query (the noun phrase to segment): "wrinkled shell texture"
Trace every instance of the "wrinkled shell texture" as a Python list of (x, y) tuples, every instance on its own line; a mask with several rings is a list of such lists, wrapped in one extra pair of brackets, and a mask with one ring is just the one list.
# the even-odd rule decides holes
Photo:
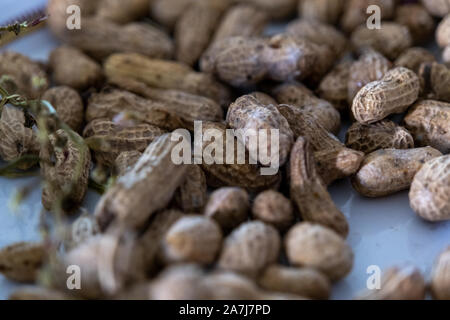
[(268, 224), (270, 224), (281, 230), (283, 230), (290, 226), (294, 222), (293, 208), (291, 200), (285, 197), (280, 193), (276, 191), (272, 190), (268, 190), (259, 194), (254, 200), (252, 208), (252, 213), (254, 218), (262, 221)]
[(16, 243), (1, 249), (0, 252), (0, 273), (12, 280), (20, 282), (34, 282), (37, 277), (39, 269), (43, 263), (46, 255), (44, 246), (38, 243), (34, 243), (20, 242), (21, 243)]

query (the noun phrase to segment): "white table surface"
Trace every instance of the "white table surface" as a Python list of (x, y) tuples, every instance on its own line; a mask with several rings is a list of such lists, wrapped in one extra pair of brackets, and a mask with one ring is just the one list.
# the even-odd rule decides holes
[[(421, 269), (428, 280), (432, 264), (438, 253), (450, 244), (450, 222), (434, 223), (428, 223), (417, 217), (409, 206), (407, 191), (387, 197), (375, 199), (370, 199), (362, 197), (352, 189), (350, 182), (346, 179), (333, 184), (330, 188), (331, 195), (339, 208), (343, 211), (350, 223), (350, 232), (348, 240), (354, 251), (355, 255), (354, 267), (349, 276), (335, 285), (333, 290), (332, 299), (349, 299), (366, 286), (368, 275), (366, 271), (368, 266), (376, 265), (383, 269), (394, 265), (413, 264)], [(0, 247), (19, 241), (31, 241), (40, 239), (38, 228), (39, 214), (41, 209), (40, 190), (36, 188), (25, 201), (18, 211), (13, 212), (9, 206), (12, 196), (17, 188), (32, 182), (34, 178), (19, 179), (11, 180), (0, 177)], [(34, 59), (45, 61), (50, 51), (59, 43), (44, 29), (26, 37), (10, 45), (6, 49), (20, 52), (29, 56)], [(31, 3), (42, 3), (46, 0), (31, 1), (27, 0), (2, 0), (2, 6), (11, 4), (11, 10), (7, 15), (17, 15), (18, 5), (27, 6)], [(17, 285), (10, 282), (0, 275), (0, 299), (5, 299)], [(92, 211), (98, 198), (97, 194), (90, 192), (85, 200), (85, 207)], [(0, 22), (5, 19), (2, 11), (0, 15)], [(340, 139), (344, 137), (344, 132), (340, 132)]]

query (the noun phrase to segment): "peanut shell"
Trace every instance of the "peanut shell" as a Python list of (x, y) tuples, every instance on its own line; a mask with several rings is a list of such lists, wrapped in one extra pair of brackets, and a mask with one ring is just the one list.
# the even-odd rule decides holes
[(36, 281), (40, 269), (46, 257), (46, 253), (43, 244), (37, 243), (19, 242), (0, 249), (0, 272), (6, 277), (11, 280), (19, 282), (28, 282), (28, 283)]
[(431, 283), (431, 292), (434, 299), (439, 300), (450, 300), (450, 247), (444, 250), (439, 256), (435, 262), (433, 268)]
[(254, 219), (260, 220), (277, 228), (282, 231), (291, 226), (294, 220), (293, 207), (291, 201), (278, 192), (273, 190), (267, 190), (260, 193), (254, 200), (252, 208), (252, 214)]

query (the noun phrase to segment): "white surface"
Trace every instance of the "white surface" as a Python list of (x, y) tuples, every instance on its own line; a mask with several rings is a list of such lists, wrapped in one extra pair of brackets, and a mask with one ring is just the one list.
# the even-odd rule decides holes
[[(366, 272), (367, 266), (376, 265), (383, 269), (391, 266), (412, 263), (421, 269), (428, 279), (431, 269), (432, 263), (439, 252), (450, 243), (450, 222), (430, 224), (417, 217), (409, 207), (407, 192), (402, 192), (389, 197), (374, 199), (363, 198), (354, 191), (347, 179), (334, 184), (330, 188), (333, 199), (349, 220), (350, 226), (350, 232), (348, 240), (355, 253), (355, 261), (353, 270), (348, 277), (334, 286), (332, 299), (350, 299), (365, 286), (368, 276)], [(40, 190), (34, 190), (17, 213), (12, 212), (8, 206), (15, 189), (33, 180), (28, 179), (12, 180), (0, 178), (0, 247), (18, 241), (39, 239), (38, 222), (41, 208), (40, 199)], [(9, 46), (8, 49), (27, 54), (34, 59), (45, 60), (51, 50), (57, 43), (45, 29), (37, 33), (29, 36)], [(6, 299), (15, 285), (0, 276), (0, 299)], [(86, 200), (86, 207), (92, 210), (98, 197), (91, 192)]]

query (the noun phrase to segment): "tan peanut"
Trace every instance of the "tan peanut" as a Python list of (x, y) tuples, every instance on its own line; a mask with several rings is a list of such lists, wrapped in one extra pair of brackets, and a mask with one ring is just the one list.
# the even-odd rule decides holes
[[(322, 80), (319, 85), (318, 90), (318, 95), (323, 99), (328, 101), (332, 103), (335, 108), (342, 112), (348, 112), (348, 83), (351, 75), (350, 70), (352, 65), (352, 61), (346, 61), (336, 65)], [(328, 130), (334, 133), (336, 133), (334, 130)]]
[(11, 93), (21, 94), (30, 99), (34, 99), (39, 98), (48, 87), (50, 82), (45, 72), (41, 66), (27, 57), (19, 53), (7, 51), (0, 53), (0, 73), (2, 77), (7, 76), (13, 83)]
[(444, 48), (450, 45), (450, 12), (440, 23), (436, 31), (436, 40), (438, 44), (441, 48)]
[(116, 22), (121, 24), (130, 22), (145, 17), (148, 11), (149, 1), (147, 0), (134, 0), (128, 1), (126, 6), (123, 6), (123, 2), (120, 0), (100, 0), (97, 8), (96, 15), (100, 18)]
[[(26, 155), (38, 155), (40, 147), (36, 132), (31, 128), (27, 126), (27, 121), (24, 112), (17, 108), (10, 106), (3, 106), (0, 121), (0, 157), (5, 161), (14, 161)], [(34, 161), (26, 161), (18, 165), (18, 168), (26, 170), (36, 164)]]
[(123, 175), (131, 169), (137, 162), (141, 156), (142, 154), (141, 152), (132, 150), (134, 151), (126, 151), (120, 152), (120, 153), (117, 157), (114, 162), (114, 169), (117, 176), (121, 176)]
[(271, 89), (271, 92), (275, 99), (281, 104), (286, 104), (294, 106), (299, 111), (308, 113), (327, 130), (333, 133), (338, 133), (341, 125), (341, 118), (339, 112), (327, 101), (316, 97), (312, 91), (302, 84), (295, 82), (289, 82), (277, 86)]
[(395, 0), (348, 0), (345, 7), (344, 12), (341, 18), (341, 25), (344, 30), (349, 33), (359, 26), (364, 23), (365, 24), (369, 16), (367, 10), (370, 5), (376, 5), (380, 8), (381, 18), (384, 20), (389, 19), (393, 17), (395, 12)]
[(222, 232), (218, 224), (213, 220), (207, 217), (192, 215), (180, 218), (171, 226), (165, 235), (162, 242), (163, 259), (169, 263), (178, 263), (183, 262), (203, 264), (209, 264), (214, 262), (221, 248), (222, 242)]
[(450, 68), (447, 68), (444, 64), (440, 64), (436, 62), (431, 63), (423, 63), (421, 66), (418, 74), (421, 79), (423, 87), (426, 93), (431, 92), (431, 97), (434, 99), (443, 101), (450, 102)]
[(437, 17), (444, 17), (445, 15), (450, 13), (450, 4), (449, 0), (421, 0), (422, 3), (425, 7), (430, 13), (431, 14)]
[(199, 165), (189, 165), (184, 182), (183, 182), (178, 190), (175, 198), (177, 203), (184, 212), (196, 212), (200, 213), (205, 205), (207, 201), (207, 187), (205, 174), (202, 169)]
[(5, 247), (0, 250), (0, 272), (6, 277), (11, 280), (19, 282), (35, 282), (37, 279), (38, 273), (46, 258), (46, 251), (44, 245), (40, 243), (18, 242)]
[(350, 75), (348, 81), (348, 102), (351, 106), (356, 95), (362, 87), (371, 82), (382, 79), (385, 74), (390, 70), (392, 65), (391, 62), (380, 53), (371, 49), (364, 51), (361, 55), (358, 60), (353, 63), (350, 68)]
[(287, 105), (279, 105), (278, 107), (281, 113), (288, 121), (296, 139), (302, 136), (307, 138), (313, 149), (315, 161), (317, 167), (317, 171), (319, 175), (327, 185), (336, 180), (351, 175), (357, 171), (364, 156), (365, 155), (361, 152), (347, 148), (333, 135), (326, 130), (316, 119), (307, 113), (303, 112), (295, 107)]
[(414, 71), (414, 72), (418, 73), (422, 63), (427, 63), (427, 62), (431, 63), (436, 61), (434, 55), (429, 51), (423, 48), (419, 47), (413, 47), (406, 50), (395, 60), (394, 65), (397, 67), (404, 67)]
[(213, 219), (225, 230), (230, 230), (236, 227), (248, 218), (249, 202), (249, 198), (248, 194), (244, 189), (235, 187), (224, 187), (216, 190), (211, 194), (204, 211), (205, 215)]
[(405, 267), (393, 267), (386, 270), (383, 274), (379, 290), (367, 290), (355, 298), (361, 300), (422, 300), (425, 298), (426, 288), (426, 283), (419, 269), (412, 266), (407, 266)]
[(314, 157), (310, 144), (305, 138), (299, 137), (296, 142), (291, 153), (289, 172), (290, 174), (290, 192), (291, 198), (298, 208), (303, 220), (320, 224), (332, 229), (345, 238), (348, 234), (349, 228), (346, 218), (340, 210), (335, 205), (322, 180), (316, 171)]
[[(184, 179), (187, 167), (184, 165), (177, 165), (172, 162), (171, 157), (172, 150), (178, 142), (171, 141), (171, 134), (165, 134), (158, 138), (149, 145), (134, 167), (123, 176), (119, 178), (117, 182), (101, 199), (96, 208), (95, 214), (98, 220), (101, 230), (105, 230), (110, 225), (114, 223), (122, 227), (135, 228), (139, 228), (147, 219), (153, 215), (155, 211), (165, 208), (171, 199), (175, 191)], [(152, 190), (152, 192), (147, 192), (147, 190)]]
[(103, 74), (101, 66), (95, 61), (76, 48), (68, 46), (61, 46), (52, 51), (49, 58), (49, 66), (52, 72), (52, 78), (57, 84), (71, 87), (77, 90), (84, 90), (90, 87), (100, 84), (103, 78)]
[(328, 299), (331, 289), (331, 284), (327, 277), (316, 269), (306, 267), (304, 268), (288, 267), (280, 265), (271, 265), (265, 269), (258, 281), (259, 285), (264, 289), (272, 291), (289, 293), (314, 299)]
[[(248, 156), (247, 154), (245, 164), (237, 164), (237, 152), (240, 147), (246, 148), (235, 139), (234, 148), (234, 159), (233, 164), (229, 164), (226, 162), (227, 156), (231, 156), (226, 154), (226, 146), (224, 146), (222, 154), (217, 157), (217, 154), (212, 160), (220, 161), (224, 164), (218, 164), (217, 162), (210, 164), (205, 162), (201, 164), (206, 174), (208, 185), (212, 187), (233, 186), (241, 187), (253, 191), (263, 190), (274, 186), (278, 184), (280, 180), (280, 175), (279, 173), (272, 175), (261, 175), (261, 168), (255, 164), (250, 164)], [(223, 141), (226, 141), (226, 126), (222, 123), (207, 122), (202, 125), (203, 134), (210, 129), (216, 130), (217, 134), (222, 137)], [(210, 150), (212, 146), (211, 142), (203, 141), (203, 155), (208, 147)], [(220, 152), (220, 150), (216, 150), (216, 152)]]
[(65, 123), (75, 131), (79, 131), (80, 130), (84, 120), (84, 108), (82, 100), (79, 94), (73, 89), (69, 87), (65, 86), (56, 86), (58, 87), (53, 87), (44, 92), (42, 99), (48, 101), (55, 109), (59, 119)]
[(441, 300), (450, 300), (450, 246), (442, 252), (436, 260), (434, 264), (432, 275), (431, 284), (431, 292), (434, 299)]
[[(77, 133), (71, 131), (70, 135), (65, 131), (60, 129), (49, 136), (49, 142), (45, 147), (40, 150), (40, 160), (41, 171), (46, 183), (42, 191), (42, 203), (45, 209), (52, 210), (59, 207), (65, 213), (70, 214), (74, 212), (83, 201), (87, 191), (89, 172), (91, 165), (91, 156), (87, 147)], [(60, 143), (65, 143), (62, 147)]]
[(277, 19), (281, 19), (286, 18), (290, 16), (295, 13), (297, 2), (296, 0), (277, 0), (276, 2), (272, 0), (237, 0), (237, 2), (242, 3), (246, 3), (252, 5), (261, 9), (268, 13), (272, 18)]
[(277, 228), (282, 231), (291, 226), (294, 221), (293, 206), (290, 199), (288, 199), (278, 192), (273, 190), (267, 190), (260, 193), (254, 200), (252, 208), (252, 214), (254, 219), (260, 220)]
[(301, 222), (293, 226), (286, 235), (285, 240), (286, 253), (290, 263), (296, 266), (303, 267), (310, 267), (319, 270), (329, 278), (333, 282), (342, 278), (351, 271), (353, 264), (353, 254), (352, 250), (345, 240), (332, 230), (323, 226), (306, 222)]
[(414, 137), (415, 142), (419, 145), (424, 146), (428, 145), (437, 149), (443, 153), (446, 154), (450, 152), (450, 103), (433, 100), (424, 100), (418, 102), (412, 107), (410, 109), (404, 120), (407, 129), (411, 132)]
[(420, 87), (420, 81), (416, 74), (410, 70), (402, 67), (398, 67), (387, 72), (381, 80), (372, 82), (363, 87), (358, 93), (353, 101), (352, 110), (354, 116), (357, 121), (364, 124), (369, 124), (383, 119), (392, 114), (403, 112), (416, 101), (419, 95)]
[(218, 267), (222, 269), (238, 272), (251, 276), (255, 276), (268, 265), (275, 262), (279, 254), (281, 242), (280, 237), (277, 230), (271, 226), (259, 221), (251, 221), (240, 225), (238, 228), (234, 229), (232, 233), (225, 238), (221, 254), (218, 261)]
[(150, 13), (152, 18), (164, 26), (169, 28), (173, 28), (181, 15), (186, 11), (190, 4), (195, 2), (192, 0), (155, 0), (150, 3)]
[(404, 128), (389, 120), (385, 120), (371, 124), (363, 124), (356, 122), (349, 128), (346, 134), (346, 146), (352, 149), (364, 152), (366, 154), (370, 153), (379, 149), (387, 149), (391, 148), (396, 149), (405, 149), (414, 148), (414, 140), (411, 134)]
[(412, 46), (413, 42), (409, 29), (405, 26), (392, 22), (383, 22), (380, 29), (370, 29), (364, 24), (357, 28), (351, 35), (351, 42), (356, 49), (362, 49), (366, 47), (370, 47), (378, 51), (391, 60), (396, 58), (405, 50)]
[(442, 56), (442, 57), (444, 64), (446, 64), (447, 67), (450, 67), (450, 45), (448, 45), (444, 50)]
[(227, 105), (230, 101), (228, 89), (224, 86), (216, 81), (209, 75), (196, 72), (186, 65), (170, 61), (153, 59), (137, 54), (113, 54), (104, 62), (104, 69), (106, 74), (109, 78), (118, 77), (122, 77), (129, 78), (143, 82), (152, 87), (163, 89), (175, 89), (210, 98), (222, 105)]
[(410, 189), (409, 196), (411, 208), (422, 218), (429, 221), (435, 221), (450, 220), (450, 203), (449, 198), (450, 194), (449, 190), (450, 182), (450, 155), (446, 155), (434, 159), (424, 164), (420, 170), (415, 176)]
[(404, 25), (409, 28), (414, 44), (421, 44), (427, 42), (432, 35), (435, 28), (435, 23), (433, 18), (423, 6), (419, 4), (404, 4), (396, 8), (395, 18), (395, 22)]
[(126, 127), (121, 126), (111, 121), (104, 119), (96, 119), (89, 123), (85, 128), (83, 134), (87, 143), (94, 152), (97, 163), (107, 166), (112, 166), (121, 152), (128, 151), (134, 151), (143, 152), (151, 142), (166, 132), (158, 127), (147, 124), (142, 124)]
[(396, 149), (384, 149), (376, 151), (367, 155), (361, 165), (360, 169), (352, 179), (352, 186), (361, 194), (368, 197), (379, 197), (389, 195), (402, 190), (409, 189), (415, 175), (420, 169), (424, 163), (442, 155), (438, 150), (429, 147), (419, 148), (402, 150)]
[[(291, 147), (293, 143), (293, 134), (288, 122), (280, 113), (275, 105), (263, 105), (257, 99), (250, 95), (246, 95), (241, 97), (231, 104), (228, 110), (226, 119), (228, 126), (236, 130), (243, 130), (245, 134), (249, 130), (253, 130), (257, 133), (261, 130), (265, 130), (267, 137), (267, 141), (266, 150), (260, 150), (260, 142), (256, 147), (252, 142), (250, 136), (246, 134), (243, 141), (241, 136), (237, 138), (245, 145), (251, 156), (259, 154), (263, 152), (268, 155), (272, 155), (274, 146), (272, 144), (272, 130), (278, 130), (278, 150), (279, 164), (280, 166), (284, 165), (288, 158)], [(271, 163), (264, 163), (265, 167)]]
[(337, 23), (339, 18), (342, 13), (345, 6), (345, 0), (300, 0), (298, 6), (298, 11), (301, 18), (306, 19), (316, 20), (324, 23), (335, 24)]

